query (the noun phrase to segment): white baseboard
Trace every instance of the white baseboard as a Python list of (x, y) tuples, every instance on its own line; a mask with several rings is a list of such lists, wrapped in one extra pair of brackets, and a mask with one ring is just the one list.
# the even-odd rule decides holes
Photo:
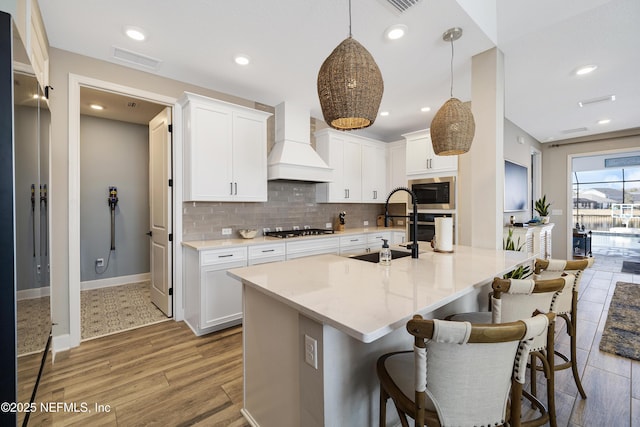
[(21, 300), (38, 298), (50, 296), (50, 286), (35, 288), (32, 289), (20, 290), (16, 292), (16, 296), (17, 300)]
[(151, 276), (150, 273), (141, 273), (132, 275), (115, 277), (81, 282), (81, 291), (116, 286), (148, 280), (150, 280)]

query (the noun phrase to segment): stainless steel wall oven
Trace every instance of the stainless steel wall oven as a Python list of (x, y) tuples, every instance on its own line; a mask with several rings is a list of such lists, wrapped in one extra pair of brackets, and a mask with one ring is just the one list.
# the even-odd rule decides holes
[[(418, 212), (417, 232), (418, 236), (417, 240), (430, 242), (433, 238), (435, 234), (435, 218), (440, 217), (452, 217), (454, 224), (454, 244), (455, 242), (455, 215), (451, 213), (422, 213)], [(408, 226), (409, 241), (414, 241), (413, 236), (412, 220), (410, 220)]]

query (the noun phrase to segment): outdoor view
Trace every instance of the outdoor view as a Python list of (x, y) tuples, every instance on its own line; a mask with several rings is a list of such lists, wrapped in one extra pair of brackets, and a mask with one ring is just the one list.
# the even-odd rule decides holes
[[(575, 256), (588, 255), (590, 251), (595, 256), (619, 257), (624, 260), (623, 270), (627, 269), (640, 268), (640, 166), (633, 165), (625, 166), (607, 168), (607, 169), (573, 172), (573, 219), (574, 227), (573, 248)], [(640, 164), (640, 156), (625, 157), (628, 163)]]

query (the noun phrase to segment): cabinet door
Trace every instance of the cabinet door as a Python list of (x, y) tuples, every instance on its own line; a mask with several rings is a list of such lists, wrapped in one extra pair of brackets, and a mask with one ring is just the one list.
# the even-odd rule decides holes
[(193, 102), (188, 107), (186, 127), (190, 165), (186, 172), (190, 174), (190, 193), (185, 195), (185, 200), (195, 200), (210, 201), (215, 200), (228, 201), (233, 199), (232, 190), (232, 127), (232, 112), (227, 109), (220, 109), (204, 104)]
[(345, 182), (344, 159), (344, 146), (346, 142), (344, 135), (340, 134), (324, 134), (317, 140), (316, 149), (321, 158), (333, 169), (331, 173), (331, 182), (318, 184), (317, 191), (317, 201), (322, 202), (343, 202), (347, 200), (347, 190)]
[(406, 171), (407, 175), (425, 174), (440, 174), (444, 172), (450, 172), (457, 171), (457, 162), (458, 156), (439, 156), (434, 153), (430, 135), (427, 133), (426, 135), (418, 136), (407, 139), (406, 156)]
[(224, 324), (229, 322), (236, 321), (242, 318), (242, 285), (239, 281), (228, 276), (226, 272), (227, 268), (244, 266), (245, 264), (238, 265), (203, 267), (201, 270), (201, 295), (200, 330)]
[(431, 144), (430, 138), (426, 136), (421, 138), (409, 139), (407, 140), (406, 149), (406, 174), (409, 175), (419, 174), (428, 172), (428, 167), (429, 151), (433, 152), (430, 146), (429, 148), (427, 144)]
[(346, 190), (346, 202), (361, 202), (362, 198), (362, 165), (361, 144), (358, 142), (347, 139), (344, 141), (343, 152), (343, 168), (344, 186)]
[(362, 202), (382, 203), (385, 202), (387, 193), (386, 184), (386, 151), (384, 146), (378, 146), (363, 144), (362, 147)]
[(263, 118), (241, 113), (233, 113), (233, 193), (235, 201), (267, 201), (267, 177), (266, 130)]

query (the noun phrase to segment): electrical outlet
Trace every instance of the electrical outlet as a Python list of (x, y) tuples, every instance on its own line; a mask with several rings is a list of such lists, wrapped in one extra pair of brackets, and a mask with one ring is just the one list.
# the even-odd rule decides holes
[(305, 362), (311, 366), (315, 369), (318, 369), (317, 352), (317, 340), (305, 334)]
[(368, 226), (369, 225), (369, 221), (363, 221), (363, 226)]
[(304, 225), (304, 229), (307, 230), (311, 228), (309, 225)]
[(330, 229), (332, 227), (331, 223), (326, 223), (325, 226), (325, 228)]
[(397, 220), (397, 225), (402, 226), (400, 225), (404, 225), (404, 221), (402, 220)]
[(300, 227), (296, 225), (294, 225), (293, 228), (293, 230), (300, 230)]
[(102, 258), (97, 258), (95, 262), (97, 267), (103, 267), (104, 265), (104, 259)]
[(222, 228), (221, 232), (223, 236), (224, 235), (231, 235), (232, 233), (232, 229), (230, 228)]
[(284, 230), (283, 229), (282, 227), (275, 227), (276, 232), (280, 232)]

